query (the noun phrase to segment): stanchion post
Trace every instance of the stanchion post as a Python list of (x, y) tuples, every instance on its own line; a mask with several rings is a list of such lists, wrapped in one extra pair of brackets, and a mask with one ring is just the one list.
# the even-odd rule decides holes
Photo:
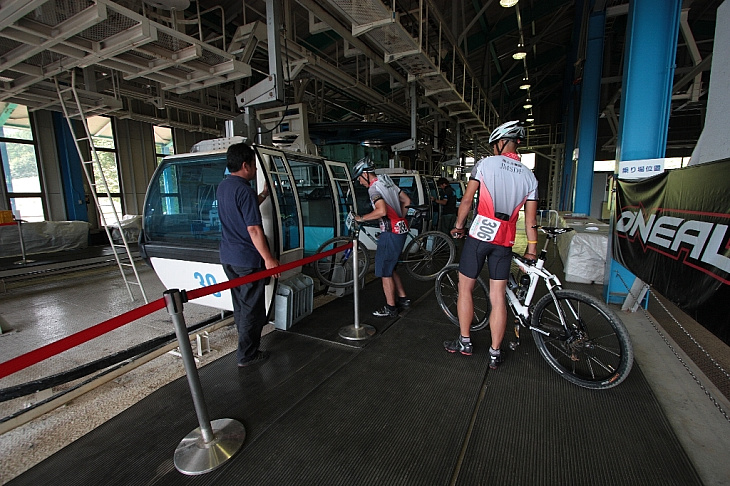
[(185, 437), (176, 448), (174, 456), (174, 463), (177, 470), (184, 474), (195, 475), (206, 473), (220, 466), (231, 457), (242, 445), (245, 439), (245, 428), (241, 423), (231, 419), (219, 419), (211, 422), (209, 418), (183, 314), (183, 297), (178, 289), (169, 289), (164, 292), (164, 298), (167, 310), (172, 319), (194, 404), (199, 426)]
[(362, 340), (372, 337), (375, 333), (375, 327), (368, 325), (360, 326), (359, 319), (359, 260), (358, 256), (359, 232), (355, 231), (352, 250), (353, 254), (353, 266), (354, 270), (353, 281), (354, 322), (354, 324), (341, 328), (339, 332), (340, 337), (350, 340)]
[(14, 264), (24, 264), (29, 263), (35, 260), (27, 260), (26, 257), (22, 229), (21, 225), (23, 221), (20, 219), (16, 220), (17, 224), (19, 233), (19, 238), (22, 260), (20, 261), (14, 262)]

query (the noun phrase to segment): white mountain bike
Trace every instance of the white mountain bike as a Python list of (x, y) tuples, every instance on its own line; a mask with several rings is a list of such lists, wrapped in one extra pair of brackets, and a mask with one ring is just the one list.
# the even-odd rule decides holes
[[(616, 313), (600, 300), (582, 291), (563, 289), (560, 280), (544, 267), (550, 242), (559, 235), (571, 231), (571, 228), (537, 227), (548, 237), (538, 259), (533, 261), (513, 252), (511, 269), (506, 292), (507, 303), (515, 317), (515, 329), (516, 341), (510, 342), (510, 348), (514, 350), (519, 344), (520, 326), (528, 328), (543, 358), (565, 379), (577, 385), (592, 389), (606, 389), (618, 385), (626, 378), (633, 364), (633, 351), (628, 332)], [(442, 269), (435, 282), (435, 292), (438, 303), (451, 322), (458, 326), (457, 306), (458, 290), (458, 263)], [(474, 302), (474, 315), (471, 330), (478, 331), (488, 326), (491, 309), (488, 286), (479, 276), (473, 292)], [(548, 293), (531, 305), (539, 280), (545, 283)]]

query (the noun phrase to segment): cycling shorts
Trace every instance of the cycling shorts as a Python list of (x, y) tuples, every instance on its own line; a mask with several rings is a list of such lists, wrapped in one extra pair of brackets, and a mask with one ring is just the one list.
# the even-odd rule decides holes
[(490, 280), (505, 280), (508, 278), (511, 266), (511, 261), (512, 247), (507, 247), (481, 241), (471, 237), (467, 237), (463, 246), (459, 266), (459, 272), (469, 278), (476, 279), (482, 271), (485, 260), (488, 262), (489, 276)]
[(382, 232), (378, 238), (377, 249), (375, 255), (375, 277), (391, 277), (396, 265), (398, 262), (406, 240), (406, 234), (397, 234), (390, 232)]

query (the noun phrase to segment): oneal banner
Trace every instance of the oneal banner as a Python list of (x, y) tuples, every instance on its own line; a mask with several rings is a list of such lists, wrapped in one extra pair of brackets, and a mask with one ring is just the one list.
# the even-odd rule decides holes
[(726, 291), (730, 281), (730, 158), (722, 161), (679, 169), (636, 182), (619, 181), (617, 188), (617, 218), (614, 235), (614, 258), (642, 280), (654, 287), (657, 291), (683, 308), (695, 308), (705, 303), (722, 288)]

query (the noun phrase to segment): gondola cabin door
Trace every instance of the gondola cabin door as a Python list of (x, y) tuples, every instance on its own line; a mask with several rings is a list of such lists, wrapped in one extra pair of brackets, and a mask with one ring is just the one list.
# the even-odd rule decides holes
[(336, 201), (335, 208), (336, 219), (338, 227), (335, 231), (333, 236), (348, 235), (348, 230), (345, 225), (345, 221), (349, 211), (352, 210), (357, 214), (358, 210), (354, 187), (347, 164), (340, 162), (326, 160), (325, 163), (331, 185), (333, 197), (333, 201)]
[[(285, 153), (269, 147), (255, 146), (261, 169), (257, 175), (257, 187), (259, 191), (263, 190), (264, 184), (268, 184), (271, 196), (264, 201), (260, 207), (263, 220), (264, 231), (267, 236), (272, 253), (276, 256), (281, 264), (289, 263), (304, 258), (304, 239), (301, 206), (294, 177)], [(281, 274), (281, 279), (286, 279), (301, 272), (301, 266)]]

